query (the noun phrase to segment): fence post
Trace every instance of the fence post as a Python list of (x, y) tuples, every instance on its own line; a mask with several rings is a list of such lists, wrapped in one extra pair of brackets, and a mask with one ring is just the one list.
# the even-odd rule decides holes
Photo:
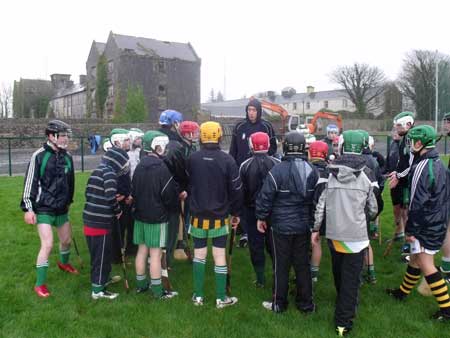
[(8, 154), (9, 170), (9, 176), (12, 176), (12, 167), (11, 150), (11, 138), (8, 138)]
[(386, 148), (387, 150), (386, 157), (389, 156), (390, 151), (391, 137), (390, 135), (387, 135), (387, 148)]
[(447, 134), (444, 139), (444, 155), (447, 155)]
[(81, 139), (81, 171), (84, 172), (84, 141), (82, 136)]

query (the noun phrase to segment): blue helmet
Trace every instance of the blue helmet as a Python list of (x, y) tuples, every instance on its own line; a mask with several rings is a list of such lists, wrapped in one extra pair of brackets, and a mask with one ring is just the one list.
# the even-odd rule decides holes
[(334, 124), (329, 124), (331, 125), (328, 125), (326, 129), (327, 133), (332, 132), (340, 133), (339, 132), (339, 131), (338, 127)]
[(181, 113), (177, 111), (173, 110), (166, 110), (161, 113), (159, 120), (159, 124), (162, 125), (172, 125), (175, 123), (179, 124), (183, 121), (183, 117)]

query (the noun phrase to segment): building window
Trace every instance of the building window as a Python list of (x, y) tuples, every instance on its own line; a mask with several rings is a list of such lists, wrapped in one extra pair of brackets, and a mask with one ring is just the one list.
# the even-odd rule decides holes
[(113, 85), (110, 85), (108, 88), (108, 95), (109, 97), (113, 97), (114, 95), (114, 90)]
[(111, 73), (112, 73), (114, 69), (114, 65), (113, 60), (109, 60), (108, 63), (108, 72)]
[(297, 103), (295, 102), (293, 102), (293, 110), (297, 110)]
[(309, 110), (310, 108), (310, 102), (308, 102), (310, 101), (306, 102), (306, 109)]
[(166, 68), (167, 66), (165, 61), (158, 61), (158, 71), (161, 73), (166, 73)]
[(342, 102), (342, 106), (343, 108), (347, 108), (348, 104), (347, 99), (343, 99)]
[(158, 88), (159, 90), (159, 96), (166, 96), (166, 90), (165, 86), (161, 85), (160, 84)]
[(324, 101), (324, 108), (328, 108), (328, 101), (326, 101), (328, 100)]

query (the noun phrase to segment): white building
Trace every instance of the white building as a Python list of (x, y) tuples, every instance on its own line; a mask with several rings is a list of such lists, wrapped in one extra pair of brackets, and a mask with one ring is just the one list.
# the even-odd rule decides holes
[(53, 74), (51, 76), (54, 87), (57, 88), (55, 93), (50, 101), (50, 109), (54, 117), (59, 118), (86, 118), (86, 79), (84, 75), (80, 75), (80, 84), (73, 84), (73, 81), (70, 81), (70, 75), (64, 74)]

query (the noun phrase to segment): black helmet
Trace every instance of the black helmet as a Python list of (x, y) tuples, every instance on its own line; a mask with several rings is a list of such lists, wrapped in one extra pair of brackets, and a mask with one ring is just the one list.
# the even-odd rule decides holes
[(306, 140), (304, 135), (305, 134), (294, 131), (290, 131), (292, 132), (287, 133), (283, 142), (283, 153), (288, 154), (293, 154), (291, 153), (300, 154), (304, 154), (304, 153), (306, 149)]
[(58, 120), (51, 120), (48, 124), (45, 131), (47, 136), (50, 134), (67, 133), (71, 133), (71, 129), (69, 125), (66, 123), (62, 121)]

